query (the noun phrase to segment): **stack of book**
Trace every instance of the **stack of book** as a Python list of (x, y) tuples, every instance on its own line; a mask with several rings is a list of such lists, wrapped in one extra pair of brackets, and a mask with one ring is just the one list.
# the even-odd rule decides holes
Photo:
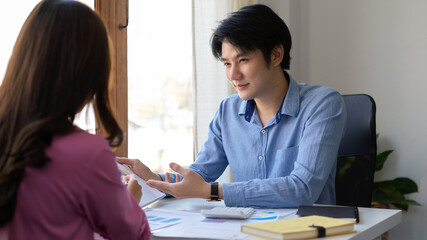
[(268, 239), (302, 239), (315, 238), (333, 235), (352, 233), (354, 232), (354, 221), (346, 220), (335, 218), (313, 215), (314, 216), (309, 216), (290, 219), (267, 222), (248, 224), (241, 225), (241, 231), (244, 233)]
[(322, 205), (300, 205), (296, 214), (301, 217), (283, 220), (259, 223), (247, 224), (241, 225), (241, 231), (244, 233), (268, 239), (305, 239), (322, 237), (326, 236), (351, 233), (355, 232), (354, 225), (359, 222), (358, 207)]

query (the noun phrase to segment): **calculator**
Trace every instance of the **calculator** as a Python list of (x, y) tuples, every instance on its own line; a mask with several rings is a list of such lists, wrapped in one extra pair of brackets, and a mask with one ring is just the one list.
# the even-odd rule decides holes
[(220, 218), (241, 219), (246, 219), (250, 217), (253, 213), (255, 209), (248, 207), (215, 207), (211, 209), (205, 209), (201, 210), (201, 214), (206, 217), (209, 218)]

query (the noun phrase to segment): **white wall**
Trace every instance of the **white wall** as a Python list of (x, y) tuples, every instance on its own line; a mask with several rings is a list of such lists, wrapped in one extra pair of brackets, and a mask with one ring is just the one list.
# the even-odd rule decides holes
[(377, 132), (381, 134), (378, 143), (378, 151), (389, 149), (395, 150), (389, 157), (383, 169), (375, 176), (376, 180), (392, 179), (396, 177), (410, 177), (418, 184), (419, 193), (408, 195), (408, 198), (418, 201), (423, 206), (410, 206), (409, 211), (403, 213), (403, 222), (389, 232), (389, 239), (425, 239), (427, 232), (425, 221), (427, 214), (427, 164), (425, 151), (427, 146), (427, 110), (427, 97), (426, 93), (427, 84), (427, 1), (417, 0), (360, 0), (356, 1), (344, 0), (325, 0), (321, 1), (309, 0), (297, 0), (279, 1), (265, 0), (261, 2), (270, 6), (288, 23), (295, 43), (292, 51), (291, 72), (298, 81), (313, 84), (322, 84), (336, 89), (343, 94), (356, 93), (368, 93), (375, 99), (377, 106)]

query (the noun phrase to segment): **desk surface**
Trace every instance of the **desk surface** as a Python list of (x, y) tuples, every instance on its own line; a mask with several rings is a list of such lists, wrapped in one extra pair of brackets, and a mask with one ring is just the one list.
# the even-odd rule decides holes
[[(355, 225), (356, 233), (342, 235), (332, 236), (320, 239), (325, 240), (342, 240), (346, 239), (357, 240), (363, 240), (374, 239), (378, 237), (383, 233), (398, 225), (402, 220), (402, 214), (401, 210), (370, 208), (365, 208), (359, 207), (360, 222)], [(208, 202), (203, 199), (184, 199), (180, 200), (172, 198), (165, 198), (149, 206), (151, 208), (155, 208), (194, 212), (200, 213), (201, 209), (209, 209), (218, 206), (224, 206), (223, 202)], [(283, 218), (285, 219), (297, 217), (294, 214)], [(246, 239), (260, 239), (255, 237), (250, 236)], [(164, 239), (152, 236), (150, 239)]]

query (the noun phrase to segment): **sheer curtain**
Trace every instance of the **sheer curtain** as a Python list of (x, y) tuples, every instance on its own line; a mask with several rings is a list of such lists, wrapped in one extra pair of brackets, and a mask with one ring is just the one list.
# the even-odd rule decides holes
[[(194, 132), (195, 136), (195, 155), (200, 150), (207, 138), (209, 124), (212, 119), (221, 100), (234, 92), (227, 81), (222, 63), (215, 59), (211, 53), (210, 42), (210, 38), (214, 30), (222, 19), (226, 18), (228, 13), (237, 10), (242, 6), (256, 3), (258, 1), (250, 0), (217, 0), (213, 1), (203, 0), (193, 0), (193, 39), (194, 73), (195, 105), (195, 128)], [(227, 169), (219, 181), (232, 181), (231, 172)]]

